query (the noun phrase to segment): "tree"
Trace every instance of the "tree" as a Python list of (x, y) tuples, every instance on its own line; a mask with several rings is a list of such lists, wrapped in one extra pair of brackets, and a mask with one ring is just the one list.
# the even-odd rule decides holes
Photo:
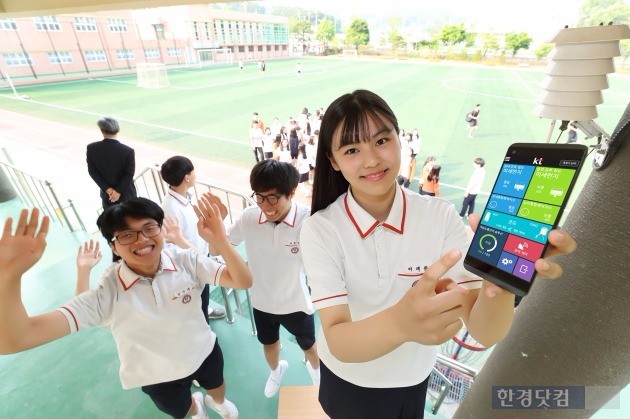
[[(615, 24), (630, 24), (630, 5), (625, 4), (624, 0), (585, 0), (580, 12), (580, 16), (578, 26), (594, 26), (600, 23), (606, 24), (611, 21)], [(626, 60), (630, 55), (630, 41), (624, 40), (620, 44), (624, 65)]]
[(528, 49), (533, 39), (525, 32), (521, 32), (519, 33), (513, 32), (507, 34), (505, 38), (505, 49), (512, 52), (512, 56), (513, 58), (520, 49)]
[(554, 44), (550, 43), (542, 43), (539, 47), (535, 52), (535, 54), (538, 60), (540, 60), (546, 57), (550, 52), (553, 48)]
[(578, 22), (578, 26), (595, 26), (601, 23), (606, 24), (611, 21), (615, 24), (630, 24), (630, 5), (625, 4), (624, 0), (585, 0), (580, 11), (580, 17)]
[(495, 50), (495, 51), (499, 49), (499, 45), (496, 36), (492, 33), (487, 33), (482, 35), (483, 48), (484, 50), (483, 55), (484, 57), (489, 49)]
[(392, 48), (392, 49), (396, 49), (403, 48), (406, 46), (406, 42), (403, 36), (397, 31), (391, 31), (389, 34), (388, 40)]
[(466, 31), (463, 24), (456, 25), (447, 25), (443, 26), (438, 39), (446, 45), (455, 45), (466, 41), (467, 36)]
[(346, 44), (354, 46), (357, 50), (360, 45), (366, 45), (369, 43), (370, 37), (368, 25), (366, 21), (362, 19), (354, 19), (351, 23), (347, 32), (346, 39)]
[(334, 23), (330, 20), (323, 18), (319, 23), (317, 29), (316, 35), (316, 39), (320, 41), (327, 46), (330, 41), (334, 38), (335, 34), (335, 30)]
[(312, 26), (310, 22), (306, 20), (290, 19), (290, 32), (296, 36), (301, 42), (305, 42), (307, 34), (312, 34), (313, 32)]

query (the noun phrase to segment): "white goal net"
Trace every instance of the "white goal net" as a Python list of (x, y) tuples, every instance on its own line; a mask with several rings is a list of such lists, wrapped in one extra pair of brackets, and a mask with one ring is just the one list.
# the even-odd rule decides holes
[(149, 88), (158, 88), (169, 87), (169, 81), (166, 66), (162, 63), (137, 63), (136, 69), (137, 71), (138, 87)]
[(355, 59), (358, 57), (358, 51), (355, 49), (343, 49), (342, 52), (342, 57), (346, 58)]
[(231, 48), (215, 48), (213, 49), (197, 49), (198, 65), (201, 67), (209, 65), (218, 64), (226, 64), (233, 65), (233, 54)]

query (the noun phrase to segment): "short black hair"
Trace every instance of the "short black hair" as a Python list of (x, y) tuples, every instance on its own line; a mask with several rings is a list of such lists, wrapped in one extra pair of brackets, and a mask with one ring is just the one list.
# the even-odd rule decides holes
[(164, 181), (171, 186), (179, 186), (184, 180), (185, 176), (189, 174), (194, 170), (194, 166), (190, 159), (183, 156), (173, 156), (165, 161), (161, 166), (160, 173)]
[(299, 181), (300, 175), (296, 168), (291, 164), (286, 162), (282, 162), (272, 159), (268, 159), (257, 163), (252, 169), (250, 176), (250, 186), (254, 192), (265, 192), (274, 189), (280, 194), (288, 196), (297, 188)]
[(134, 219), (150, 218), (155, 220), (160, 226), (163, 224), (164, 212), (158, 204), (146, 198), (140, 197), (135, 197), (121, 203), (107, 208), (97, 219), (97, 225), (101, 233), (109, 244), (113, 241), (115, 232), (124, 230), (129, 228), (126, 219), (128, 217)]

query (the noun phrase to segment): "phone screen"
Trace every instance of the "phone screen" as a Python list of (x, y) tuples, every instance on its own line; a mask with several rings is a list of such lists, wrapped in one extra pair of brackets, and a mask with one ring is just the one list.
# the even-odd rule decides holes
[(520, 296), (526, 295), (536, 275), (534, 263), (546, 250), (548, 232), (557, 226), (588, 149), (583, 145), (552, 144), (523, 144), (510, 145), (482, 216), (480, 224), (474, 236), (464, 262), (466, 269)]

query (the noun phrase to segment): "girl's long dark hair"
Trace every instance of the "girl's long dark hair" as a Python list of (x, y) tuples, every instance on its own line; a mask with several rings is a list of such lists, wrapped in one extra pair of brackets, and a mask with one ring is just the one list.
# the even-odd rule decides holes
[(332, 102), (325, 111), (320, 128), (313, 189), (313, 196), (311, 206), (311, 215), (327, 207), (348, 190), (349, 184), (340, 171), (335, 171), (329, 159), (332, 154), (333, 135), (339, 128), (340, 136), (340, 146), (370, 140), (369, 120), (371, 120), (382, 128), (393, 126), (398, 136), (399, 130), (397, 119), (390, 107), (381, 97), (371, 91), (363, 90), (355, 90), (354, 92), (343, 95)]

